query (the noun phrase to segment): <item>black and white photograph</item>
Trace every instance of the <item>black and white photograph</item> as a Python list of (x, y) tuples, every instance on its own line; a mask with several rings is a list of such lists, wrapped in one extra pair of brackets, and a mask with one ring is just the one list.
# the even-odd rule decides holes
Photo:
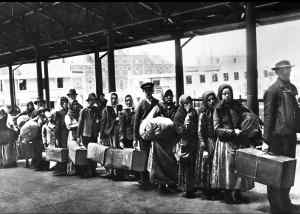
[(300, 214), (300, 3), (281, 1), (161, 1), (153, 2), (146, 1), (114, 2), (106, 1), (84, 2), (2, 2), (0, 7), (0, 214), (50, 213), (107, 214), (123, 213), (130, 214), (168, 213), (205, 214)]

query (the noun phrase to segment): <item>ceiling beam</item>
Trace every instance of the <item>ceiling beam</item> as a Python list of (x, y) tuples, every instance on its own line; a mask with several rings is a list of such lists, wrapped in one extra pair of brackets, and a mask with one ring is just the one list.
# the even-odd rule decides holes
[(104, 17), (96, 12), (91, 8), (87, 6), (83, 6), (82, 4), (73, 2), (70, 4), (73, 5), (75, 7), (88, 12), (98, 19), (102, 21), (106, 20), (105, 19)]

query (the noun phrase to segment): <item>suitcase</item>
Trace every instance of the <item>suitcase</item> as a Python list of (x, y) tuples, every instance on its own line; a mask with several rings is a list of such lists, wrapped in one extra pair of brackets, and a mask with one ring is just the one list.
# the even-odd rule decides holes
[(271, 155), (259, 150), (252, 148), (246, 148), (237, 150), (235, 164), (237, 172), (240, 176), (243, 176), (255, 179), (255, 181), (263, 184), (273, 186), (279, 188), (288, 188), (294, 185), (295, 174), (296, 166), (296, 159), (284, 156), (279, 156)]
[(142, 151), (137, 151), (133, 149), (129, 148), (121, 149), (115, 149), (111, 148), (109, 149), (108, 149), (105, 155), (105, 162), (104, 166), (108, 168), (122, 169), (135, 171), (142, 172), (146, 170), (146, 162), (147, 160), (146, 153)]
[(58, 162), (63, 163), (68, 161), (68, 149), (64, 148), (47, 148), (45, 152), (46, 152), (46, 159), (49, 160)]
[(102, 165), (104, 165), (105, 159), (105, 154), (107, 150), (110, 147), (106, 146), (96, 143), (90, 143), (88, 144), (87, 153), (87, 158), (95, 161), (101, 164)]
[(88, 165), (87, 156), (87, 149), (83, 146), (79, 146), (76, 141), (70, 141), (68, 144), (68, 155), (72, 162), (76, 165), (82, 166), (83, 165)]

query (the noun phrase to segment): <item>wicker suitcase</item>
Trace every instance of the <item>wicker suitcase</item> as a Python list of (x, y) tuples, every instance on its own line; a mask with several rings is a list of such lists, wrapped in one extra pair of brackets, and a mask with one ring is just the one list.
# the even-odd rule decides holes
[(46, 159), (49, 160), (64, 163), (62, 162), (67, 162), (68, 160), (68, 149), (64, 148), (47, 148), (45, 152), (46, 152)]
[(78, 145), (76, 141), (70, 141), (68, 144), (68, 155), (72, 162), (76, 165), (88, 165), (87, 156), (87, 149), (84, 147)]

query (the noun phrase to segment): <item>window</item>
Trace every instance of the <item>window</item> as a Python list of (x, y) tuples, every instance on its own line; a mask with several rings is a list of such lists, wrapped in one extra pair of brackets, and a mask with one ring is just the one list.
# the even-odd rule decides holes
[(229, 76), (228, 73), (223, 73), (224, 81), (228, 81), (229, 80)]
[(18, 83), (19, 87), (19, 90), (27, 90), (27, 84), (25, 83), (27, 83), (25, 79), (21, 79), (23, 80), (19, 80), (19, 85)]
[(2, 93), (3, 89), (3, 82), (4, 81), (0, 80), (0, 90)]
[(219, 64), (220, 62), (220, 58), (216, 58), (216, 63)]
[(237, 58), (235, 56), (233, 59), (234, 64), (235, 63), (237, 62)]
[(264, 77), (268, 77), (268, 70), (264, 70)]
[(63, 78), (57, 78), (57, 88), (63, 88)]
[(160, 80), (153, 80), (154, 87), (160, 86)]
[(205, 81), (205, 75), (204, 74), (200, 74), (200, 83), (204, 83)]
[(217, 74), (213, 74), (212, 76), (212, 80), (213, 82), (217, 82), (218, 80), (218, 75)]
[(186, 78), (186, 84), (192, 84), (192, 76), (191, 75), (187, 75)]
[(239, 72), (234, 72), (234, 80), (239, 80)]

